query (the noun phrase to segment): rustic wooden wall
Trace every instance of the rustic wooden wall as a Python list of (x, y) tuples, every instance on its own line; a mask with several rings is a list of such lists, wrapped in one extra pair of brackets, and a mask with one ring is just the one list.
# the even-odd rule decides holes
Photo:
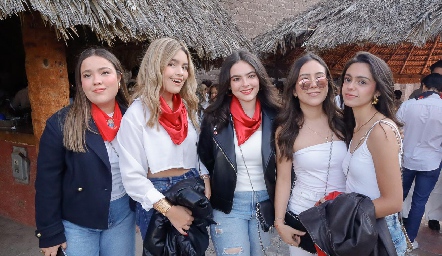
[(69, 104), (69, 87), (65, 48), (64, 41), (58, 41), (54, 29), (49, 26), (49, 24), (45, 25), (41, 19), (39, 14), (33, 13), (27, 13), (23, 15), (22, 28), (23, 43), (25, 51), (25, 65), (29, 89), (29, 96), (32, 109), (32, 118), (34, 134), (38, 142), (44, 129), (47, 118), (61, 108)]

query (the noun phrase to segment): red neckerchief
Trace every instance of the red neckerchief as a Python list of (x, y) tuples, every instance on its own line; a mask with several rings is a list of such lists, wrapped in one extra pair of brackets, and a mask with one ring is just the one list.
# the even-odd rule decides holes
[(260, 101), (256, 100), (255, 110), (253, 118), (248, 117), (245, 113), (238, 99), (233, 95), (230, 106), (230, 110), (233, 117), (234, 127), (237, 135), (238, 145), (242, 144), (260, 127), (262, 119), (261, 118), (261, 108)]
[(112, 141), (115, 137), (119, 129), (122, 117), (121, 111), (117, 102), (115, 100), (115, 105), (113, 117), (111, 117), (102, 110), (96, 105), (93, 103), (91, 103), (91, 111), (92, 117), (104, 141)]
[(161, 113), (159, 119), (159, 123), (162, 125), (169, 135), (174, 144), (179, 145), (184, 141), (187, 136), (188, 130), (187, 110), (179, 94), (174, 94), (172, 99), (174, 111), (170, 109), (165, 100), (160, 96), (160, 103)]

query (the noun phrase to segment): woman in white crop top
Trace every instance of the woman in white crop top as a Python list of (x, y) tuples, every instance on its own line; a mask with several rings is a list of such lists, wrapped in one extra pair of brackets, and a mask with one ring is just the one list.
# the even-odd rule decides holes
[(394, 84), (392, 74), (387, 64), (381, 59), (374, 55), (367, 52), (360, 52), (346, 64), (341, 77), (342, 85), (342, 93), (344, 101), (344, 119), (352, 136), (348, 151), (343, 163), (344, 174), (347, 178), (346, 187), (346, 192), (356, 192), (370, 197), (373, 201), (377, 218), (385, 217), (393, 241), (398, 255), (404, 255), (406, 248), (406, 241), (397, 216), (402, 207), (402, 188), (400, 162), (401, 144), (400, 134), (397, 127), (399, 123), (394, 116), (393, 93)]
[[(275, 226), (282, 240), (290, 245), (290, 255), (313, 255), (297, 247), (303, 238), (304, 233), (284, 224), (284, 217), (287, 209), (297, 214), (312, 207), (321, 199), (332, 191), (345, 192), (345, 178), (342, 172), (342, 161), (347, 150), (345, 142), (345, 131), (342, 114), (334, 102), (334, 87), (330, 73), (324, 61), (318, 56), (312, 53), (308, 53), (295, 61), (290, 71), (283, 98), (284, 111), (279, 112), (276, 121), (278, 127), (276, 133), (277, 165), (277, 177), (275, 201)], [(292, 166), (296, 177), (292, 191)]]
[(181, 234), (185, 235), (193, 220), (191, 212), (182, 206), (171, 205), (161, 193), (166, 191), (174, 184), (181, 180), (200, 175), (196, 169), (198, 161), (196, 152), (197, 138), (197, 118), (196, 113), (198, 100), (195, 94), (197, 84), (195, 78), (194, 66), (187, 48), (183, 43), (171, 38), (163, 38), (152, 41), (142, 60), (137, 78), (137, 85), (134, 97), (137, 98), (127, 110), (127, 115), (123, 118), (118, 135), (118, 140), (120, 148), (120, 165), (122, 180), (127, 193), (137, 202), (137, 222), (144, 240), (148, 225), (153, 212), (153, 208), (164, 214)]

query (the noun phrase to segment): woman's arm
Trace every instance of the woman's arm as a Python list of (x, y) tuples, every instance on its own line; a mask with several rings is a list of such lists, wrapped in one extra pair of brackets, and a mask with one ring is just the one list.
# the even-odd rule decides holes
[(206, 118), (204, 118), (201, 127), (197, 149), (199, 162), (199, 168), (200, 174), (204, 177), (205, 190), (205, 194), (208, 199), (210, 199), (211, 195), (210, 176), (210, 172), (211, 174), (213, 169), (214, 163), (213, 150), (212, 134), (211, 125), (208, 123)]
[(63, 120), (59, 120), (59, 113), (55, 113), (46, 123), (46, 126), (41, 137), (37, 162), (37, 172), (35, 185), (36, 193), (35, 200), (36, 222), (37, 228), (36, 235), (39, 239), (39, 244), (40, 248), (46, 248), (59, 245), (66, 241), (64, 233), (64, 227), (62, 223), (61, 213), (62, 195), (62, 179), (65, 168), (65, 164), (64, 160), (66, 151), (63, 145), (63, 138), (62, 129), (59, 123)]
[(281, 130), (279, 126), (275, 133), (276, 141), (276, 163), (277, 175), (275, 193), (275, 198), (274, 202), (275, 206), (275, 226), (282, 240), (286, 243), (292, 245), (298, 246), (300, 242), (299, 235), (303, 235), (306, 233), (294, 229), (289, 226), (285, 224), (284, 220), (290, 195), (291, 187), (291, 180), (292, 160), (285, 158), (280, 159), (281, 155), (278, 145), (278, 141), (280, 130)]
[(373, 158), (377, 181), (381, 196), (373, 201), (375, 208), (376, 217), (379, 218), (384, 217), (399, 212), (402, 208), (403, 196), (399, 154), (400, 147), (394, 129), (386, 124), (381, 123), (373, 128), (367, 140), (367, 146)]

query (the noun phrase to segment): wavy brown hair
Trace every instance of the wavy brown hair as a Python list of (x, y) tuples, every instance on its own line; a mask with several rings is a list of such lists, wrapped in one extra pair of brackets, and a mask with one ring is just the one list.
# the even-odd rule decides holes
[(283, 111), (280, 111), (276, 118), (276, 126), (281, 128), (277, 140), (277, 145), (280, 149), (281, 155), (278, 160), (281, 161), (285, 158), (290, 160), (293, 159), (293, 145), (299, 133), (300, 127), (302, 127), (304, 123), (304, 115), (300, 106), (299, 98), (295, 98), (293, 94), (299, 77), (300, 70), (304, 64), (312, 60), (316, 61), (325, 68), (328, 81), (328, 92), (324, 101), (322, 104), (322, 109), (327, 116), (330, 129), (337, 135), (339, 139), (346, 141), (346, 133), (342, 113), (336, 105), (334, 101), (334, 94), (335, 88), (331, 74), (325, 62), (317, 55), (311, 52), (309, 52), (296, 60), (292, 66), (284, 88), (283, 99)]
[[(380, 58), (368, 52), (361, 52), (356, 53), (354, 57), (347, 62), (341, 74), (341, 83), (343, 83), (346, 72), (351, 65), (355, 63), (363, 63), (368, 64), (371, 73), (376, 83), (376, 89), (380, 94), (377, 104), (373, 105), (376, 109), (379, 112), (396, 123), (399, 128), (403, 124), (396, 119), (394, 108), (394, 84), (393, 75), (388, 65)], [(352, 108), (344, 105), (344, 120), (350, 135), (352, 135), (356, 124)], [(350, 136), (348, 143), (348, 145), (351, 139)]]
[(85, 50), (79, 55), (75, 69), (75, 73), (76, 95), (72, 105), (67, 114), (63, 128), (63, 143), (66, 148), (75, 152), (86, 152), (85, 147), (85, 134), (86, 130), (91, 130), (89, 123), (91, 116), (91, 102), (86, 96), (82, 88), (81, 79), (81, 65), (86, 58), (93, 56), (101, 57), (109, 61), (115, 69), (118, 76), (120, 76), (120, 87), (118, 90), (116, 97), (116, 101), (122, 106), (128, 107), (128, 93), (122, 72), (123, 68), (116, 56), (109, 51), (103, 48), (90, 48)]
[(240, 50), (234, 52), (225, 59), (220, 70), (219, 81), (217, 86), (218, 92), (216, 99), (211, 105), (209, 105), (205, 111), (205, 117), (210, 124), (218, 127), (219, 131), (229, 123), (231, 92), (229, 92), (231, 75), (230, 77), (230, 70), (232, 66), (240, 61), (244, 61), (254, 68), (259, 80), (259, 89), (257, 97), (261, 104), (276, 111), (280, 109), (280, 104), (277, 90), (272, 84), (264, 67), (259, 59), (253, 54), (244, 50)]

